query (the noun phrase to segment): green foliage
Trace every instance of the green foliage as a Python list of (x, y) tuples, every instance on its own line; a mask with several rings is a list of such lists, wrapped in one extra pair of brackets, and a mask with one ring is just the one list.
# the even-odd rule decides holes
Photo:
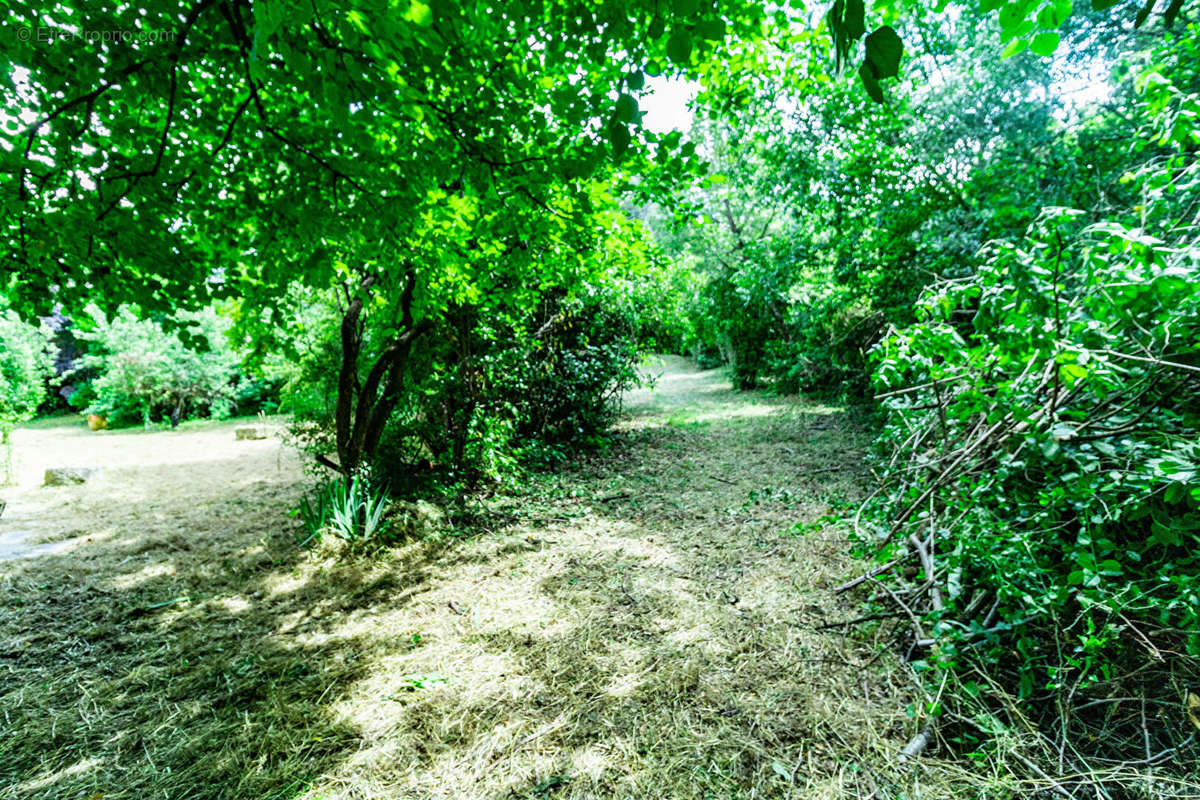
[[(511, 478), (520, 460), (561, 460), (577, 448), (598, 444), (617, 407), (620, 391), (637, 379), (633, 368), (640, 355), (638, 304), (618, 286), (583, 288), (574, 296), (561, 289), (544, 297), (530, 317), (488, 305), (464, 305), (449, 311), (443, 324), (431, 331), (430, 344), (410, 366), (405, 386), (372, 463), (375, 473), (398, 490), (413, 491), (432, 482), (452, 485)], [(296, 433), (314, 454), (331, 450), (334, 387), (338, 357), (332, 313), (323, 327), (325, 339), (308, 350), (285, 401), (297, 418)]]
[(332, 481), (329, 495), (330, 531), (352, 545), (364, 546), (376, 543), (384, 529), (381, 525), (388, 498), (386, 493), (372, 490), (366, 480), (360, 477), (344, 481)]
[[(913, 75), (902, 78), (890, 108), (878, 108), (854, 88), (795, 66), (795, 51), (746, 47), (744, 71), (714, 78), (709, 100), (719, 110), (693, 131), (712, 167), (706, 181), (676, 199), (673, 220), (657, 208), (650, 218), (665, 249), (696, 270), (701, 281), (693, 296), (694, 349), (710, 361), (719, 352), (738, 386), (770, 385), (777, 390), (860, 394), (867, 389), (867, 353), (889, 327), (912, 324), (917, 298), (929, 283), (969, 276), (979, 248), (992, 239), (1019, 237), (1040, 206), (1088, 206), (1097, 184), (1107, 187), (1113, 200), (1126, 200), (1129, 189), (1117, 180), (1138, 159), (1120, 144), (1136, 133), (1126, 113), (1116, 106), (1081, 109), (1053, 96), (1035, 104), (1028, 101), (1056, 77), (1048, 63), (1032, 58), (998, 60), (996, 35), (968, 17), (956, 26), (942, 20), (929, 24), (930, 54)], [(1115, 87), (1123, 102), (1129, 81)]]
[(22, 422), (30, 419), (46, 396), (46, 379), (51, 374), (53, 363), (47, 332), (39, 327), (25, 323), (12, 311), (0, 307), (0, 444), (7, 443), (12, 430)]
[(302, 546), (318, 540), (328, 532), (356, 548), (386, 543), (390, 529), (385, 519), (389, 498), (386, 492), (374, 489), (365, 477), (360, 476), (347, 480), (337, 479), (327, 481), (317, 487), (312, 498), (302, 498), (300, 507), (294, 512), (300, 516), (308, 536), (301, 541)]
[(975, 275), (930, 287), (920, 303), (920, 322), (888, 336), (876, 349), (874, 380), (881, 392), (903, 390), (886, 399), (887, 424), (881, 437), (884, 489), (867, 509), (885, 556), (916, 545), (937, 550), (936, 573), (919, 576), (941, 588), (946, 604), (929, 608), (939, 662), (951, 668), (976, 659), (1013, 669), (1021, 695), (1112, 680), (1122, 666), (1143, 656), (1145, 645), (1200, 656), (1200, 308), (1197, 279), (1200, 250), (1187, 226), (1200, 194), (1200, 166), (1195, 157), (1197, 99), (1153, 72), (1146, 79), (1142, 113), (1159, 150), (1125, 178), (1142, 200), (1138, 208), (1091, 223), (1083, 211), (1048, 208), (1020, 242), (994, 244)]
[(75, 333), (78, 339), (86, 344), (88, 353), (79, 359), (72, 374), (95, 376), (70, 399), (86, 413), (106, 416), (114, 423), (144, 422), (167, 418), (173, 425), (187, 417), (203, 413), (216, 417), (228, 416), (237, 397), (260, 394), (262, 389), (246, 382), (236, 385), (240, 358), (228, 341), (229, 322), (210, 310), (179, 313), (174, 321), (202, 350), (185, 345), (178, 332), (149, 319), (140, 319), (132, 307), (121, 307), (110, 320), (95, 306), (88, 308), (90, 322)]

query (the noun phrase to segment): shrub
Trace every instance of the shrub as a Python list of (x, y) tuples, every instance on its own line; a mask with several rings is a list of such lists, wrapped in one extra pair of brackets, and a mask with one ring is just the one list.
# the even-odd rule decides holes
[[(576, 270), (595, 269), (602, 277), (591, 284), (545, 285), (517, 303), (500, 294), (453, 302), (429, 319), (430, 329), (407, 360), (400, 380), (389, 388), (397, 399), (370, 460), (371, 472), (394, 493), (453, 492), (467, 486), (500, 481), (517, 474), (522, 463), (561, 461), (574, 449), (599, 445), (619, 406), (621, 391), (637, 380), (636, 365), (641, 349), (667, 341), (681, 345), (687, 335), (673, 305), (660, 320), (654, 298), (657, 289), (681, 277), (656, 261), (647, 267), (648, 254), (616, 239), (590, 255), (571, 255), (581, 263), (566, 270), (574, 281)], [(293, 435), (301, 446), (319, 459), (336, 452), (333, 415), (341, 360), (339, 317), (331, 305), (319, 305), (304, 310), (305, 325), (294, 370), (284, 392), (285, 408), (294, 412)], [(381, 346), (367, 339), (361, 363), (372, 364)]]
[(532, 327), (482, 313), (477, 308), (457, 307), (431, 338), (442, 344), (428, 351), (429, 359), (412, 378), (412, 390), (390, 421), (375, 462), (377, 474), (388, 480), (397, 491), (412, 491), (432, 482), (449, 486), (501, 480), (514, 474), (521, 461), (544, 463), (564, 460), (573, 449), (598, 446), (619, 407), (620, 392), (636, 380), (635, 365), (638, 359), (637, 324), (612, 293), (596, 292), (577, 297), (546, 298)]
[[(1166, 148), (1130, 179), (1142, 188), (1145, 205), (1128, 216), (1086, 225), (1084, 212), (1049, 208), (1022, 242), (994, 244), (974, 277), (930, 287), (920, 304), (920, 322), (886, 338), (875, 350), (875, 385), (885, 394), (887, 424), (880, 438), (882, 489), (866, 507), (867, 543), (886, 559), (913, 559), (920, 567), (911, 578), (887, 578), (889, 595), (924, 617), (914, 648), (929, 648), (928, 664), (964, 672), (981, 664), (1018, 696), (1059, 695), (1048, 710), (1089, 697), (1146, 692), (1165, 703), (1179, 699), (1170, 681), (1150, 678), (1155, 665), (1171, 676), (1194, 674), (1200, 649), (1200, 290), (1197, 281), (1200, 245), (1177, 221), (1192, 211), (1200, 190), (1196, 129), (1172, 121), (1182, 109), (1190, 119), (1200, 108), (1197, 98), (1171, 90), (1159, 108), (1157, 144)], [(1087, 735), (1100, 746), (1145, 733), (1145, 717), (1100, 718)]]
[(0, 309), (0, 444), (6, 443), (13, 429), (22, 422), (31, 418), (47, 394), (46, 379), (52, 372), (53, 357), (46, 331), (36, 326), (25, 323), (12, 311)]
[(173, 426), (192, 415), (228, 416), (237, 395), (235, 384), (240, 358), (228, 341), (229, 323), (210, 309), (180, 313), (174, 323), (188, 330), (195, 347), (186, 346), (179, 333), (153, 320), (139, 319), (132, 307), (122, 307), (110, 321), (94, 307), (88, 310), (91, 325), (77, 332), (77, 339), (87, 344), (88, 353), (76, 361), (76, 369), (64, 377), (91, 372), (96, 375), (70, 399), (85, 413), (107, 416), (111, 422), (123, 423), (169, 419)]

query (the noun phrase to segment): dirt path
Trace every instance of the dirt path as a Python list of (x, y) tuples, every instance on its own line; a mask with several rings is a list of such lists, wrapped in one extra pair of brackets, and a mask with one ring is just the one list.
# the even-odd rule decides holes
[[(103, 442), (128, 448), (100, 483), (62, 489), (20, 488), (3, 523), (70, 540), (69, 549), (0, 563), (0, 798), (547, 798), (751, 798), (868, 796), (879, 777), (874, 771), (912, 733), (904, 694), (869, 643), (821, 626), (859, 612), (837, 604), (828, 589), (854, 568), (845, 553), (845, 528), (822, 522), (858, 499), (862, 433), (844, 411), (799, 401), (731, 392), (719, 372), (698, 372), (682, 359), (668, 358), (656, 389), (632, 392), (617, 444), (559, 474), (545, 475), (483, 503), (457, 533), (372, 557), (337, 558), (296, 548), (295, 526), (285, 516), (300, 494), (299, 467), (276, 443), (233, 443), (228, 425), (185, 434), (114, 435)], [(65, 454), (70, 442), (47, 429), (36, 446)]]

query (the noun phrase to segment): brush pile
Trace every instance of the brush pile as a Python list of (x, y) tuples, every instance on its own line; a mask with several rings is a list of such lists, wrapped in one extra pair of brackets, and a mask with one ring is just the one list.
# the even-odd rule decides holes
[[(1140, 218), (1086, 224), (1084, 212), (1049, 208), (1022, 243), (991, 245), (977, 272), (932, 286), (923, 299), (919, 324), (887, 336), (875, 350), (875, 382), (887, 416), (876, 468), (881, 487), (859, 512), (858, 534), (864, 548), (878, 553), (883, 565), (844, 587), (864, 586), (898, 613), (901, 650), (915, 668), (943, 681), (926, 712), (957, 747), (980, 759), (1007, 750), (1057, 796), (1120, 796), (1134, 782), (1146, 796), (1195, 796), (1194, 777), (1200, 773), (1200, 717), (1190, 710), (1200, 703), (1200, 247), (1193, 239), (1199, 174), (1193, 150), (1153, 159), (1137, 178), (1144, 204)], [(1180, 108), (1177, 92), (1160, 107), (1161, 146), (1169, 148), (1196, 134), (1171, 122)]]

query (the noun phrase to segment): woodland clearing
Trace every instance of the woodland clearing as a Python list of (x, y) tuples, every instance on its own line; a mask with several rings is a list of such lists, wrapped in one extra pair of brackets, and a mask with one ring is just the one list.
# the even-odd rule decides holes
[[(913, 690), (867, 628), (822, 627), (860, 613), (830, 591), (852, 569), (843, 526), (827, 522), (859, 499), (864, 436), (849, 412), (796, 399), (730, 391), (719, 371), (700, 372), (679, 357), (653, 363), (657, 385), (629, 392), (619, 436), (611, 448), (557, 474), (537, 476), (524, 489), (479, 500), (470, 525), (370, 557), (340, 557), (297, 547), (298, 529), (279, 524), (306, 488), (300, 462), (276, 440), (234, 443), (231, 425), (210, 423), (173, 432), (94, 434), (44, 425), (22, 431), (17, 443), (43, 461), (104, 454), (113, 464), (99, 479), (80, 486), (11, 491), (4, 527), (36, 530), (35, 542), (66, 541), (66, 547), (0, 565), (0, 663), (3, 673), (0, 798), (205, 798), (526, 797), (842, 797), (907, 778), (888, 765), (916, 728), (904, 712)], [(950, 796), (966, 771), (933, 758), (922, 765), (922, 796)]]

